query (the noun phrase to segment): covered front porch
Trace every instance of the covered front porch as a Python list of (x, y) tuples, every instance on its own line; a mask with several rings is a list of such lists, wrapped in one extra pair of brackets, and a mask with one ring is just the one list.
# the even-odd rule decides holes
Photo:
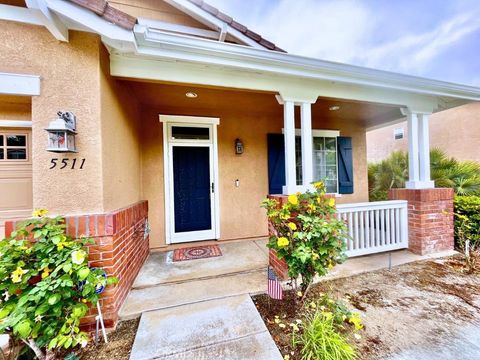
[[(149, 201), (150, 248), (158, 250), (170, 250), (176, 245), (212, 240), (227, 241), (267, 237), (268, 233), (267, 219), (259, 204), (266, 196), (287, 194), (310, 189), (313, 181), (325, 181), (330, 196), (335, 198), (339, 214), (349, 225), (349, 233), (354, 240), (349, 245), (349, 257), (408, 247), (406, 201), (385, 202), (373, 204), (368, 203), (368, 184), (365, 133), (370, 127), (392, 122), (402, 117), (401, 106), (397, 105), (318, 97), (314, 103), (285, 102), (279, 94), (274, 92), (145, 81), (123, 78), (116, 83), (131, 94), (136, 103), (137, 118), (128, 115), (127, 122), (136, 122), (138, 154), (141, 159), (140, 174), (143, 198)], [(294, 184), (288, 185), (293, 170)]]

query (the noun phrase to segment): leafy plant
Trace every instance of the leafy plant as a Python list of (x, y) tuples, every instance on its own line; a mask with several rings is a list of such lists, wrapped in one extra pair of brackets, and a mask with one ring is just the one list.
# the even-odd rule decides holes
[(295, 194), (288, 197), (288, 202), (282, 205), (277, 200), (268, 198), (263, 201), (262, 206), (267, 209), (267, 215), (270, 223), (273, 228), (273, 233), (267, 245), (270, 249), (274, 249), (280, 259), (284, 259), (288, 265), (288, 274), (292, 281), (301, 276), (302, 281), (301, 285), (303, 292), (312, 281), (315, 275), (325, 275), (335, 264), (343, 262), (345, 258), (346, 242), (348, 238), (346, 226), (342, 220), (337, 219), (334, 199), (325, 197), (325, 186), (321, 181), (315, 184), (316, 191)]
[(307, 313), (305, 320), (299, 326), (299, 333), (294, 338), (294, 345), (300, 347), (302, 356), (302, 360), (351, 360), (355, 359), (355, 350), (347, 341), (345, 337), (335, 329), (335, 321), (332, 313), (318, 310)]
[[(458, 195), (473, 195), (480, 194), (480, 164), (472, 161), (459, 161), (453, 158), (449, 158), (443, 150), (433, 148), (430, 152), (430, 159), (431, 177), (434, 182), (436, 187), (444, 187), (453, 188)], [(405, 187), (405, 183), (408, 179), (408, 154), (403, 151), (396, 151), (391, 153), (389, 157), (377, 163), (370, 163), (368, 167), (369, 190), (370, 200), (374, 201), (383, 200), (387, 200), (389, 189)]]
[(347, 302), (341, 299), (332, 299), (328, 294), (324, 293), (320, 297), (316, 302), (310, 302), (305, 305), (307, 309), (317, 309), (327, 314), (331, 314), (332, 318), (334, 324), (337, 329), (344, 329), (345, 323), (353, 325), (355, 330), (361, 330), (363, 327), (362, 321), (358, 312), (352, 312), (349, 308)]
[(87, 244), (94, 244), (93, 240), (85, 238), (73, 239), (65, 234), (65, 220), (60, 217), (50, 218), (46, 216), (46, 209), (33, 212), (35, 217), (22, 223), (16, 231), (12, 232), (11, 237), (0, 241), (0, 278), (4, 279), (0, 285), (0, 333), (7, 333), (12, 337), (28, 345), (39, 359), (49, 359), (53, 357), (55, 350), (62, 348), (68, 349), (78, 345), (85, 346), (89, 340), (88, 335), (79, 328), (81, 318), (86, 315), (89, 308), (88, 304), (96, 304), (99, 296), (95, 291), (98, 286), (116, 282), (115, 278), (104, 279), (102, 269), (89, 269), (88, 264), (88, 251)]
[(469, 273), (474, 272), (480, 262), (480, 197), (476, 196), (456, 196), (454, 201), (455, 213), (455, 233), (456, 247), (464, 256), (466, 266)]

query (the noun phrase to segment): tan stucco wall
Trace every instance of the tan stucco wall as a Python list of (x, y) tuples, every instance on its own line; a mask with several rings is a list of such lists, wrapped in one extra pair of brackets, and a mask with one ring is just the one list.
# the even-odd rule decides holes
[[(443, 150), (450, 156), (460, 160), (469, 160), (480, 161), (480, 154), (477, 150), (477, 144), (480, 144), (480, 102), (468, 104), (433, 114), (430, 119), (429, 127), (431, 148), (439, 148)], [(369, 161), (378, 161), (387, 157), (392, 151), (399, 150), (408, 151), (408, 127), (406, 121), (395, 125), (389, 126), (376, 130), (367, 133), (368, 151), (367, 151)], [(404, 128), (404, 139), (400, 140), (394, 140), (393, 133), (396, 127)]]
[[(98, 36), (86, 33), (70, 32), (70, 43), (59, 43), (45, 28), (9, 22), (0, 21), (0, 71), (41, 75), (41, 95), (32, 98), (33, 176), (33, 207), (48, 207), (58, 213), (98, 212), (103, 211), (101, 141), (99, 128), (100, 108), (99, 85), (99, 59), (100, 40)], [(64, 155), (45, 152), (47, 135), (45, 129), (59, 110), (73, 111), (77, 116), (77, 143), (78, 153)], [(49, 170), (51, 158), (86, 158), (84, 170), (58, 169)]]
[(29, 97), (11, 96), (1, 95), (0, 93), (0, 120), (31, 120), (31, 98)]
[(101, 63), (100, 86), (101, 102), (103, 177), (103, 202), (104, 212), (124, 207), (141, 200), (141, 161), (139, 127), (139, 103), (129, 88), (127, 83), (113, 79), (109, 74), (109, 58), (106, 49), (102, 47), (100, 54)]
[[(268, 172), (267, 133), (281, 133), (283, 124), (283, 114), (280, 105), (277, 112), (265, 113), (256, 113), (251, 110), (232, 107), (228, 110), (217, 111), (198, 109), (159, 108), (142, 106), (142, 169), (143, 197), (149, 201), (149, 217), (151, 226), (150, 247), (155, 248), (165, 246), (164, 223), (164, 208), (163, 141), (162, 126), (157, 115), (162, 114), (219, 117), (218, 138), (220, 189), (220, 222), (221, 240), (226, 240), (265, 236), (267, 235), (267, 224), (264, 210), (258, 205), (268, 193)], [(336, 200), (340, 203), (368, 201), (365, 130), (361, 127), (342, 121), (332, 125), (323, 121), (314, 114), (313, 127), (320, 129), (339, 129), (342, 136), (352, 136), (354, 159), (354, 185), (355, 193), (351, 195), (344, 195)], [(244, 142), (245, 150), (244, 155), (238, 156), (234, 154), (234, 141), (238, 137)], [(240, 179), (240, 187), (235, 187), (235, 179)]]

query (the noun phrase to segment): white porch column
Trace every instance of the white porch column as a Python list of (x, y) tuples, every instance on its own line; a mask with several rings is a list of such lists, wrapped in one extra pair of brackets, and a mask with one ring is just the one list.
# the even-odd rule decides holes
[(312, 131), (311, 108), (311, 104), (305, 102), (300, 104), (301, 110), (301, 137), (302, 159), (302, 178), (304, 187), (310, 187), (313, 180), (313, 144)]
[(406, 188), (415, 189), (434, 188), (434, 183), (430, 178), (430, 150), (429, 141), (428, 114), (410, 111), (406, 111), (408, 122), (408, 130), (409, 134), (408, 138), (409, 144), (409, 150), (408, 154), (409, 158), (409, 180), (406, 184)]
[(295, 154), (295, 126), (294, 105), (294, 101), (284, 101), (283, 105), (284, 107), (284, 128), (285, 150), (285, 160), (286, 180), (286, 184), (283, 188), (283, 194), (289, 194), (296, 192), (296, 163)]

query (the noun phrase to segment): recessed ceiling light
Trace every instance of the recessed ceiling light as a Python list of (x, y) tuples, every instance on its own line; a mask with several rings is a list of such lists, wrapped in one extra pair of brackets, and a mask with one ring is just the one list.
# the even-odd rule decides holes
[(338, 111), (340, 108), (340, 106), (336, 105), (332, 106), (330, 106), (329, 109), (331, 111)]
[(193, 92), (188, 92), (184, 95), (188, 98), (196, 98), (198, 97), (197, 93)]

